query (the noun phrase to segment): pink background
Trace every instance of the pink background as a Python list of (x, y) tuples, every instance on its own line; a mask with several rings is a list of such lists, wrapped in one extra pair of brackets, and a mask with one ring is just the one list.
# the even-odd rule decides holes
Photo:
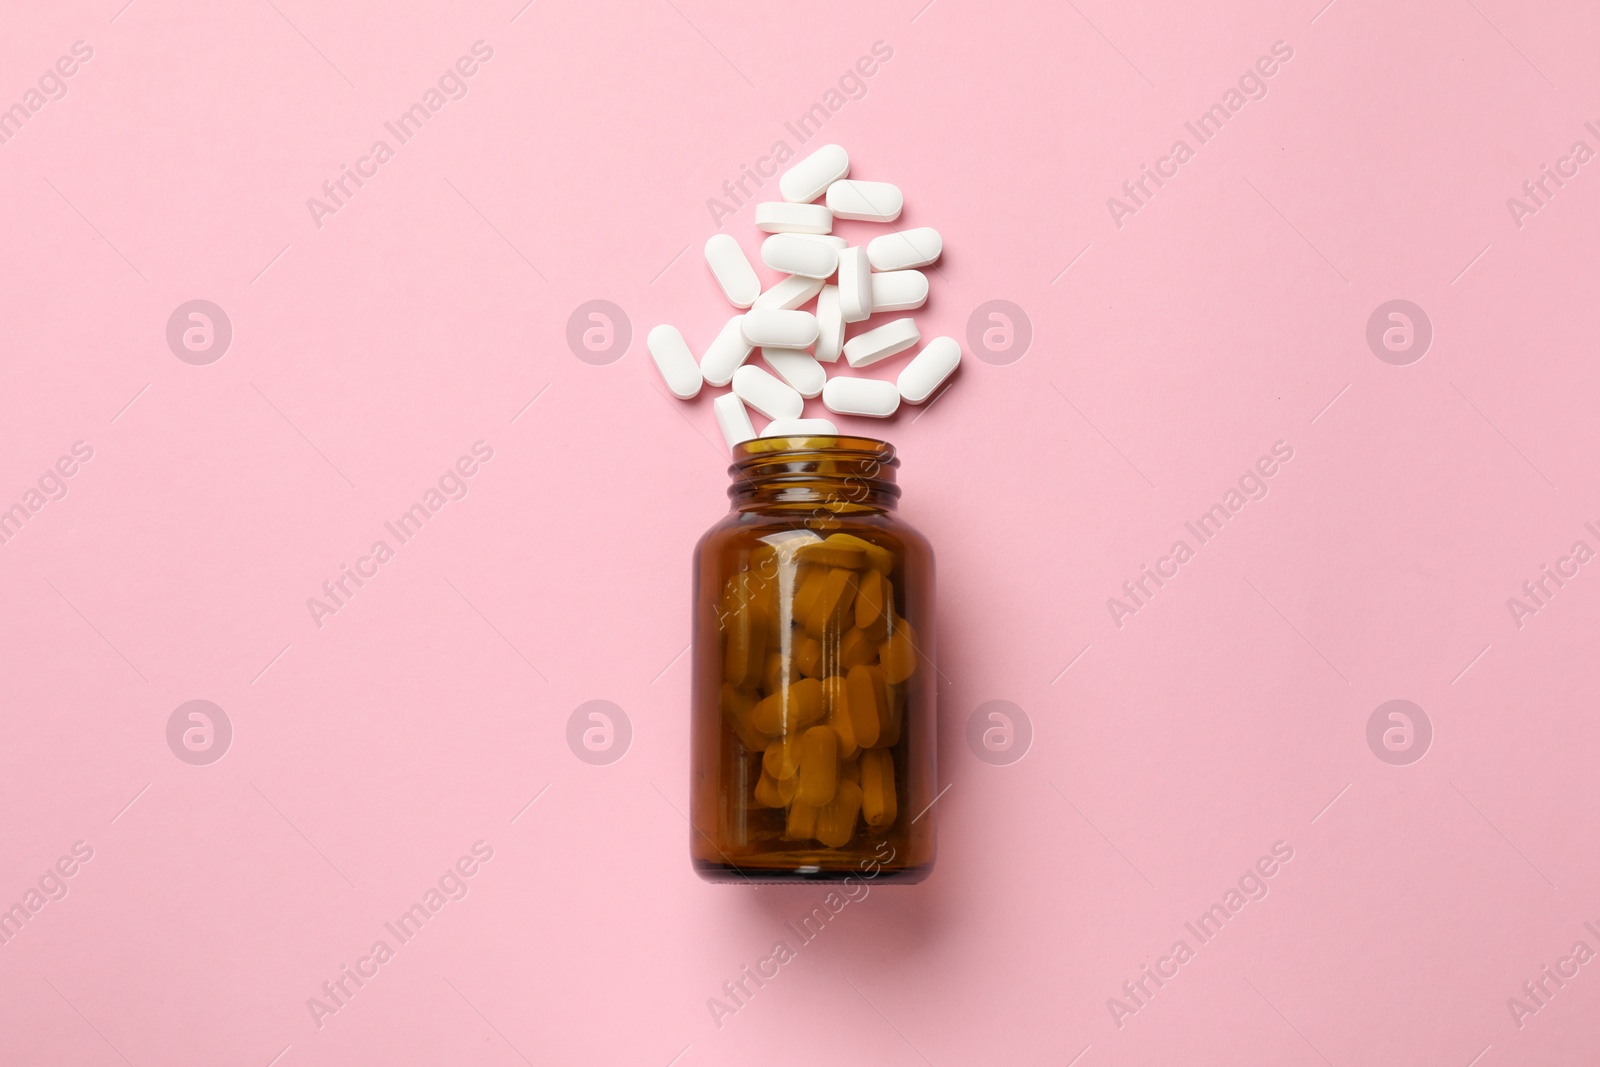
[[(17, 101), (80, 39), (94, 55), (0, 150), (3, 256), (0, 507), (17, 503), (77, 440), (94, 454), (0, 551), (5, 742), (0, 749), (0, 906), (19, 901), (78, 840), (94, 854), (0, 951), (0, 1062), (21, 1064), (772, 1063), (829, 1055), (908, 1064), (1552, 1064), (1596, 1055), (1600, 963), (1590, 962), (1519, 1026), (1506, 1002), (1600, 927), (1595, 703), (1600, 579), (1592, 562), (1519, 627), (1505, 603), (1600, 521), (1594, 345), (1600, 163), (1591, 162), (1519, 227), (1506, 202), (1600, 120), (1594, 6), (1454, 0), (1191, 4), (820, 3), (789, 7), (673, 0), (600, 7), (550, 0), (418, 5), (100, 0), (10, 7), (0, 39), (0, 105)], [(908, 225), (936, 225), (947, 241), (921, 328), (962, 338), (967, 364), (926, 417), (873, 424), (903, 450), (904, 513), (939, 550), (942, 671), (938, 869), (921, 887), (873, 889), (802, 946), (787, 927), (824, 900), (815, 885), (752, 891), (697, 882), (686, 859), (688, 560), (695, 538), (724, 511), (725, 461), (708, 400), (670, 401), (642, 347), (646, 330), (671, 320), (699, 351), (728, 315), (699, 258), (716, 196), (881, 40), (893, 52), (813, 140), (847, 145), (859, 176), (902, 184)], [(1294, 50), (1266, 88), (1120, 228), (1105, 204), (1279, 40)], [(315, 625), (305, 604), (480, 439), (494, 458), (336, 614)], [(319, 228), (305, 204), (480, 39), (494, 50), (454, 99)], [(1279, 440), (1294, 459), (1135, 615), (1116, 625), (1106, 605)], [(306, 1005), (480, 839), (494, 858), (320, 1028)], [(1367, 347), (1367, 318), (1389, 299), (1415, 301), (1435, 331), (1424, 358), (1396, 367)], [(167, 347), (167, 318), (193, 298), (223, 307), (235, 336), (220, 361), (191, 366)], [(599, 698), (626, 711), (632, 746), (609, 766), (580, 762), (564, 740), (572, 710)], [(167, 747), (168, 717), (193, 698), (219, 704), (234, 730), (224, 759), (197, 767)], [(1421, 761), (1391, 766), (1367, 745), (1367, 719), (1392, 698), (1419, 704), (1434, 733)], [(973, 709), (997, 699), (1022, 708), (1034, 737), (1020, 762), (982, 763), (965, 741)], [(615, 363), (580, 361), (565, 341), (573, 309), (600, 298), (624, 309), (634, 341)], [(967, 319), (996, 298), (1022, 307), (1034, 339), (1015, 363), (972, 358)], [(1185, 930), (1281, 840), (1294, 855), (1208, 945)], [(797, 955), (719, 1027), (706, 1004), (782, 939)], [(1107, 1005), (1183, 937), (1195, 955), (1131, 1016)], [(752, 207), (724, 221), (754, 255)]]

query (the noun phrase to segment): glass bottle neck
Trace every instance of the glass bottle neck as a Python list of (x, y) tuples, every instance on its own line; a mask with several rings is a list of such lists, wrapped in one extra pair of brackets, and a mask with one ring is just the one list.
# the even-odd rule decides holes
[(735, 511), (824, 511), (830, 514), (855, 514), (892, 511), (901, 493), (894, 474), (900, 463), (891, 444), (868, 438), (826, 436), (758, 438), (741, 444), (734, 451), (729, 496)]

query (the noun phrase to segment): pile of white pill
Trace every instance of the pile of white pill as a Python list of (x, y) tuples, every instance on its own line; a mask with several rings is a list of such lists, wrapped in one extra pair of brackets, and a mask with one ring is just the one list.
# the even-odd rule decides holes
[[(719, 232), (707, 241), (703, 254), (723, 297), (742, 312), (730, 318), (697, 361), (679, 329), (659, 324), (648, 334), (647, 347), (669, 390), (680, 399), (696, 398), (704, 384), (732, 389), (712, 402), (715, 418), (729, 448), (756, 437), (837, 433), (830, 419), (803, 417), (806, 400), (820, 397), (825, 408), (834, 414), (883, 418), (893, 415), (902, 403), (919, 404), (930, 399), (961, 363), (961, 347), (953, 337), (935, 337), (905, 364), (895, 380), (853, 376), (829, 376), (825, 365), (836, 365), (841, 355), (852, 369), (868, 367), (917, 347), (922, 337), (913, 318), (899, 316), (845, 338), (848, 324), (867, 323), (871, 316), (915, 310), (927, 302), (929, 280), (918, 268), (935, 263), (943, 251), (941, 234), (929, 227), (885, 233), (860, 248), (831, 233), (835, 219), (891, 224), (902, 214), (903, 194), (894, 184), (848, 179), (850, 160), (843, 147), (828, 144), (795, 164), (778, 181), (783, 201), (758, 204), (755, 211), (756, 228), (768, 234), (761, 246), (762, 263), (786, 276), (766, 291), (737, 240)], [(758, 435), (751, 422), (749, 408), (771, 420)], [(766, 368), (746, 362), (757, 347)]]

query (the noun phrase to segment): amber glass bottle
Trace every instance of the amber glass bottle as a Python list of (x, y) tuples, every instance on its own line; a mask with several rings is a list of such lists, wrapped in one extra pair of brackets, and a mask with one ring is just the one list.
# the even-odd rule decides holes
[(896, 517), (898, 459), (889, 443), (854, 436), (756, 438), (734, 449), (729, 514), (701, 538), (695, 554), (691, 731), (691, 858), (701, 877), (715, 882), (836, 881), (849, 877), (920, 882), (934, 861), (935, 698), (934, 558), (927, 539)]

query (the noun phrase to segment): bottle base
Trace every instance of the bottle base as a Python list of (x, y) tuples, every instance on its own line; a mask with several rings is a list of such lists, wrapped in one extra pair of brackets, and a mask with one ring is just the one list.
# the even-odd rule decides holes
[(716, 884), (770, 885), (775, 884), (834, 883), (852, 881), (906, 885), (920, 883), (931, 873), (933, 863), (898, 867), (880, 866), (876, 873), (868, 873), (855, 866), (829, 866), (815, 863), (754, 861), (739, 865), (693, 859), (693, 866), (701, 879)]

